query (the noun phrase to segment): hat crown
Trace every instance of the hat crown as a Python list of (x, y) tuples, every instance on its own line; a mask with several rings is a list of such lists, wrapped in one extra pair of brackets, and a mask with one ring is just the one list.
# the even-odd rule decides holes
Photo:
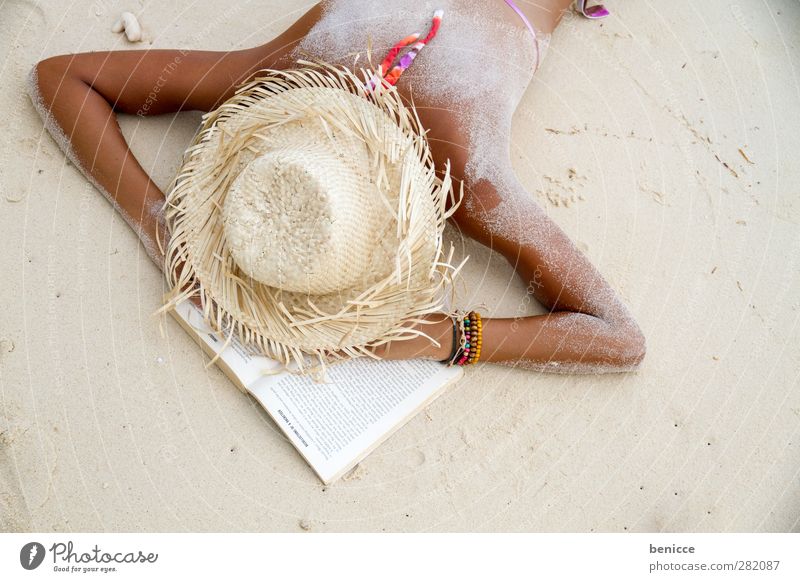
[(443, 255), (441, 234), (446, 218), (445, 199), (453, 191), (447, 165), (440, 180), (418, 119), (395, 91), (365, 93), (362, 80), (349, 71), (321, 65), (297, 70), (272, 71), (242, 87), (218, 109), (207, 114), (168, 195), (165, 218), (170, 233), (165, 272), (171, 288), (165, 309), (197, 294), (206, 306), (205, 319), (215, 331), (235, 332), (259, 353), (304, 368), (307, 353), (323, 358), (334, 355), (362, 356), (368, 348), (390, 341), (415, 337), (407, 322), (444, 308), (445, 293), (454, 269)]
[(246, 275), (263, 284), (286, 291), (322, 295), (351, 288), (361, 283), (371, 266), (379, 220), (387, 212), (380, 206), (379, 193), (361, 169), (369, 167), (367, 149), (356, 140), (346, 144), (344, 135), (314, 142), (290, 143), (263, 153), (248, 163), (233, 182), (224, 203), (223, 221), (228, 248), (238, 266)]

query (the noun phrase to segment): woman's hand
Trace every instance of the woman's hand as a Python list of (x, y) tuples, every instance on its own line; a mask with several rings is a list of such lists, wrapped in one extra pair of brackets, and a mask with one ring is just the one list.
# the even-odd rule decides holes
[[(414, 329), (420, 330), (429, 337), (420, 336), (416, 338), (407, 340), (399, 340), (385, 344), (374, 349), (374, 353), (383, 359), (392, 360), (399, 360), (421, 358), (442, 361), (450, 356), (453, 346), (453, 323), (451, 318), (443, 313), (437, 313), (425, 317), (426, 323), (415, 324)], [(438, 346), (428, 338), (434, 338), (439, 344)]]

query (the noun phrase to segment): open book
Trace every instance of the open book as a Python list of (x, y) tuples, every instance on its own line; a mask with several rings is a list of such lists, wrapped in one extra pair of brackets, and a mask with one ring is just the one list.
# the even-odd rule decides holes
[(211, 330), (204, 321), (201, 312), (187, 300), (170, 313), (211, 358), (219, 354), (216, 363), (236, 386), (256, 398), (325, 484), (334, 482), (357, 464), (398, 429), (442, 393), (446, 386), (461, 376), (462, 368), (428, 360), (378, 361), (367, 358), (353, 359), (327, 367), (327, 383), (319, 383), (308, 377), (287, 372), (269, 373), (281, 368), (280, 364), (268, 358), (253, 354), (234, 337), (223, 351), (225, 339)]

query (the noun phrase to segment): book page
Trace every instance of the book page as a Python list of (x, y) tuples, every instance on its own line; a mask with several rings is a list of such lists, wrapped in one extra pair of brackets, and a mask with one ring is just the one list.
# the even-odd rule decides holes
[(423, 360), (382, 361), (360, 358), (330, 366), (327, 370), (328, 383), (316, 383), (307, 377), (289, 374), (264, 378), (248, 389), (261, 403), (324, 482), (330, 483), (356, 464), (397, 429), (441, 393), (445, 386), (462, 374), (461, 368), (449, 368), (438, 362)]
[(234, 336), (223, 351), (226, 339), (206, 325), (199, 310), (190, 302), (182, 302), (172, 313), (180, 324), (210, 357), (219, 356), (216, 362), (233, 383), (256, 398), (323, 481), (328, 484), (340, 477), (443, 391), (445, 387), (463, 374), (462, 368), (428, 360), (378, 361), (367, 358), (354, 359), (327, 366), (326, 383), (316, 382), (310, 377), (280, 371), (280, 363), (252, 352)]

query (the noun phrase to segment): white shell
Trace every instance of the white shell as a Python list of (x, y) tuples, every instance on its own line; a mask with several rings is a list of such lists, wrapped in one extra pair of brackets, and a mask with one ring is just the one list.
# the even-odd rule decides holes
[(129, 42), (140, 42), (142, 39), (142, 32), (141, 27), (135, 15), (130, 12), (123, 12), (118, 20), (116, 21), (111, 30), (115, 33), (125, 32), (126, 37)]

